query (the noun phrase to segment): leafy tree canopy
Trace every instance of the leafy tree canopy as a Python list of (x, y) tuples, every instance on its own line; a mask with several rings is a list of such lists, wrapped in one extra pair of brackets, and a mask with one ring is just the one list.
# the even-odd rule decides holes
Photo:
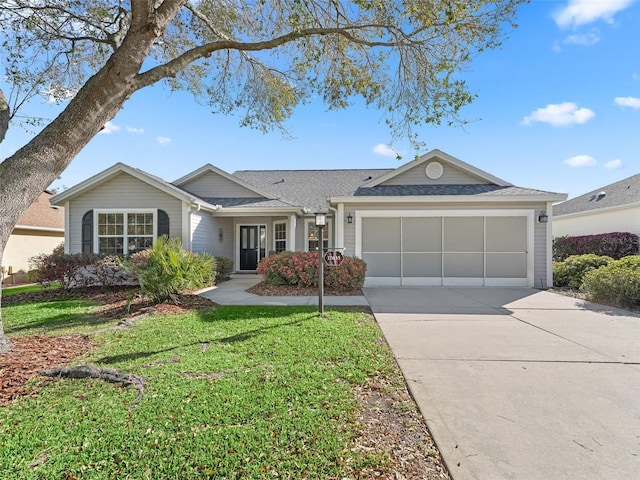
[[(460, 123), (459, 110), (474, 99), (457, 72), (478, 53), (501, 44), (505, 28), (513, 27), (517, 8), (524, 0), (35, 0), (0, 0), (0, 64), (4, 71), (5, 92), (0, 92), (0, 141), (11, 123), (20, 121), (21, 110), (36, 94), (67, 102), (59, 117), (48, 123), (28, 144), (0, 163), (0, 252), (20, 215), (116, 113), (135, 91), (164, 80), (174, 89), (188, 90), (217, 114), (238, 113), (243, 125), (265, 130), (280, 126), (299, 103), (319, 95), (330, 108), (346, 108), (354, 97), (361, 96), (367, 104), (383, 111), (393, 137), (408, 137), (415, 142), (414, 127), (421, 124)], [(0, 322), (0, 350), (3, 336)]]

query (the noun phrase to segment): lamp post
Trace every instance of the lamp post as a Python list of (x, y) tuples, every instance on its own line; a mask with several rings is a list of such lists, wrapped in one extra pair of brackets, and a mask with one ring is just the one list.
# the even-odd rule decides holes
[(320, 316), (323, 317), (324, 313), (323, 297), (324, 291), (324, 278), (323, 245), (323, 231), (326, 224), (326, 214), (323, 212), (315, 212), (315, 223), (318, 230), (318, 249), (319, 253), (318, 274), (318, 308)]

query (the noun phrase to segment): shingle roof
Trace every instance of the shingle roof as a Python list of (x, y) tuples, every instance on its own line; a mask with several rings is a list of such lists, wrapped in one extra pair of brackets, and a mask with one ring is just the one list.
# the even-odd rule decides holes
[(553, 206), (553, 212), (554, 216), (564, 215), (608, 208), (618, 207), (634, 203), (640, 202), (640, 174), (635, 175), (584, 194), (580, 196)]
[(358, 188), (373, 179), (390, 172), (394, 169), (337, 169), (335, 170), (251, 170), (235, 171), (233, 175), (284, 201), (303, 207), (315, 208), (324, 207), (328, 196), (343, 195), (353, 195)]
[(355, 196), (430, 196), (453, 195), (477, 196), (490, 195), (518, 196), (521, 195), (547, 195), (551, 192), (512, 186), (504, 186), (487, 184), (471, 185), (460, 185), (434, 184), (432, 185), (396, 185), (388, 186), (382, 185), (368, 188), (364, 187), (356, 189)]
[(39, 228), (64, 230), (64, 209), (61, 207), (55, 207), (50, 204), (49, 199), (54, 195), (45, 191), (39, 195), (39, 196), (19, 219), (16, 226), (21, 227)]

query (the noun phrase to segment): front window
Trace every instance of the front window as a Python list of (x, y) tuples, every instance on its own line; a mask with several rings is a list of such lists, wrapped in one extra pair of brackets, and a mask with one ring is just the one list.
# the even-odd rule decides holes
[(274, 249), (276, 253), (279, 253), (286, 250), (287, 246), (287, 239), (286, 234), (287, 226), (286, 222), (279, 222), (274, 224)]
[[(316, 227), (314, 221), (309, 221), (307, 224), (307, 251), (316, 251), (319, 249), (318, 234), (318, 227)], [(329, 244), (329, 222), (323, 229), (323, 249), (327, 251)]]
[(127, 213), (113, 212), (108, 213), (98, 213), (97, 217), (98, 235), (98, 249), (100, 254), (131, 254), (152, 247), (154, 238), (154, 215), (150, 212), (131, 212)]

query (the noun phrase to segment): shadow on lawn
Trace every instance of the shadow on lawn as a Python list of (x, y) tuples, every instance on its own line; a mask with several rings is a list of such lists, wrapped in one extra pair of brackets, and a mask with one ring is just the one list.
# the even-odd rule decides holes
[[(241, 332), (226, 337), (201, 340), (185, 344), (172, 346), (162, 349), (135, 352), (124, 354), (103, 357), (95, 360), (99, 364), (108, 364), (108, 365), (147, 358), (159, 354), (196, 346), (220, 344), (229, 344), (242, 342), (250, 340), (262, 334), (279, 328), (300, 325), (310, 320), (319, 318), (314, 315), (310, 315), (304, 318), (297, 318), (293, 321), (282, 323), (276, 323), (266, 326)], [(281, 318), (283, 315), (273, 315)]]

